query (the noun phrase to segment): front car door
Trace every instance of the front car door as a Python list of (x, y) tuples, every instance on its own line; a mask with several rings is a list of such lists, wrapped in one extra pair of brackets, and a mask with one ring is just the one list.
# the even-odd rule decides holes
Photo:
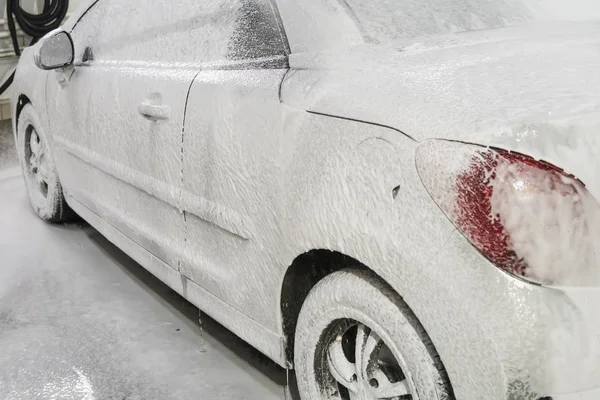
[(193, 0), (179, 1), (176, 7), (168, 2), (152, 2), (151, 6), (144, 0), (98, 0), (73, 28), (72, 33), (76, 55), (74, 73), (62, 87), (51, 75), (48, 85), (48, 96), (55, 141), (62, 154), (58, 158), (60, 176), (69, 195), (172, 267), (177, 268), (184, 241), (185, 226), (179, 203), (182, 179), (181, 148), (186, 96), (197, 69), (194, 63), (196, 54), (187, 50), (192, 48), (195, 19), (201, 2)]
[(280, 87), (288, 68), (286, 39), (279, 23), (276, 7), (268, 0), (221, 0), (224, 6), (221, 18), (215, 21), (217, 31), (228, 33), (213, 44), (221, 51), (214, 54), (215, 59), (202, 67), (190, 90), (184, 132), (182, 207), (186, 215), (187, 231), (186, 252), (181, 265), (182, 274), (257, 322), (275, 332), (279, 330), (275, 313), (265, 313), (265, 310), (275, 310), (278, 303), (276, 287), (280, 287), (279, 276), (273, 269), (278, 267), (278, 231), (281, 218), (281, 166), (287, 157), (285, 150), (287, 138), (283, 137), (283, 108), (279, 96)]

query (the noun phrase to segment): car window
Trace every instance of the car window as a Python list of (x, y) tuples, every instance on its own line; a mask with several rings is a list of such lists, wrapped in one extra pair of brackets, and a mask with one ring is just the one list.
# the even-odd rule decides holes
[(576, 19), (598, 19), (600, 15), (600, 5), (593, 0), (453, 0), (340, 0), (348, 7), (351, 14), (357, 21), (365, 38), (370, 42), (383, 43), (401, 39), (429, 35), (443, 34), (503, 27), (535, 20)]
[(269, 0), (175, 0), (169, 1), (125, 0), (100, 0), (90, 9), (72, 31), (78, 59), (84, 61), (92, 59), (100, 61), (161, 62), (190, 64), (224, 62), (286, 55), (286, 44), (273, 8)]
[(367, 39), (376, 42), (385, 42), (403, 38), (427, 35), (440, 34), (496, 27), (508, 25), (528, 19), (531, 12), (524, 1), (518, 0), (408, 0), (404, 1), (388, 0), (346, 0)]
[(244, 60), (286, 55), (286, 45), (283, 33), (279, 26), (272, 3), (267, 0), (241, 0), (236, 19), (234, 31), (229, 40), (227, 58), (233, 60)]

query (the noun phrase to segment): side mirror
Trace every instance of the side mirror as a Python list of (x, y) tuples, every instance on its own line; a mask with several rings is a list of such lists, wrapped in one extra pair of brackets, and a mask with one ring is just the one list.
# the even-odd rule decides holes
[(72, 39), (69, 33), (59, 30), (50, 33), (44, 37), (39, 45), (38, 53), (35, 56), (35, 63), (38, 68), (45, 70), (49, 70), (61, 68), (71, 65), (74, 59), (74, 48)]

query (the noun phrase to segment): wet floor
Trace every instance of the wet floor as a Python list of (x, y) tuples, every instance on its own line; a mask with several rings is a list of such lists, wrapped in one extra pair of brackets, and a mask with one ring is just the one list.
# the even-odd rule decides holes
[(14, 139), (11, 130), (11, 120), (4, 120), (0, 122), (0, 171), (16, 166), (18, 163), (16, 151), (14, 144)]
[[(96, 400), (113, 399), (117, 400), (256, 399), (284, 399), (285, 371), (263, 356), (210, 318), (202, 316), (199, 323), (197, 309), (159, 281), (83, 222), (64, 225), (50, 225), (39, 220), (29, 208), (22, 178), (18, 174), (10, 137), (0, 131), (0, 398), (8, 400)], [(9, 125), (4, 122), (0, 127), (5, 133)]]

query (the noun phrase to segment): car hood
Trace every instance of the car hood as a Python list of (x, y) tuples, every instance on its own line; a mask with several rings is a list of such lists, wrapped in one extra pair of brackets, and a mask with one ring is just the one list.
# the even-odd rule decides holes
[(408, 40), (387, 46), (361, 45), (351, 49), (290, 56), (291, 71), (283, 86), (282, 98), (285, 103), (312, 111), (386, 125), (402, 131), (417, 141), (432, 139), (458, 140), (485, 145), (491, 145), (522, 152), (557, 165), (585, 181), (597, 180), (594, 186), (600, 189), (600, 180), (592, 170), (600, 170), (600, 107), (600, 22), (568, 22), (495, 29)]

